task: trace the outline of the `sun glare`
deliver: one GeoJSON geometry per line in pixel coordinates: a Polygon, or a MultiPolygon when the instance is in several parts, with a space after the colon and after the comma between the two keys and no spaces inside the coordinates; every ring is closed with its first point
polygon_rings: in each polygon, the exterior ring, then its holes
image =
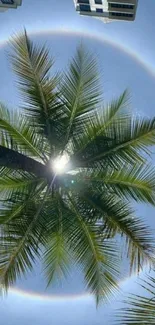
{"type": "Polygon", "coordinates": [[[67,155],[64,155],[57,157],[52,163],[53,168],[56,173],[60,174],[64,172],[65,170],[66,164],[68,163],[68,159],[67,155]]]}

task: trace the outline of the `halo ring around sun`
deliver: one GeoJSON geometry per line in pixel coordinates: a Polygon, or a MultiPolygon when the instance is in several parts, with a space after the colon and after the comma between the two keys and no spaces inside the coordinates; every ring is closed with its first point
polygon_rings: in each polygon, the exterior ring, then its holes
{"type": "MultiPolygon", "coordinates": [[[[114,40],[109,39],[104,33],[104,35],[99,34],[95,35],[95,34],[88,31],[84,32],[83,31],[79,29],[73,30],[65,28],[58,28],[60,29],[56,29],[34,30],[28,30],[28,35],[33,36],[56,35],[73,36],[77,36],[90,39],[94,39],[96,41],[100,42],[100,43],[109,45],[119,50],[125,54],[133,60],[145,70],[150,76],[151,77],[155,78],[155,68],[154,68],[147,62],[144,59],[141,55],[130,48],[128,48],[123,45],[118,43],[114,40]]],[[[9,290],[10,294],[14,294],[20,296],[35,299],[50,301],[72,300],[73,299],[80,300],[78,299],[92,298],[90,294],[88,293],[83,293],[71,295],[55,295],[49,294],[49,295],[37,293],[32,291],[26,291],[19,288],[14,287],[9,290]]],[[[2,48],[8,45],[8,40],[4,40],[0,41],[0,48],[2,48]]],[[[131,276],[133,277],[127,277],[120,282],[121,285],[135,277],[135,275],[131,276]]]]}

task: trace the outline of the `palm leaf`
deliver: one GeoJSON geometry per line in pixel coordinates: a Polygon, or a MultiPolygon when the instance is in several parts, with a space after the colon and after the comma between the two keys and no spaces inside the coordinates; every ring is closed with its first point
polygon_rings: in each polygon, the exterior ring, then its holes
{"type": "Polygon", "coordinates": [[[97,67],[96,60],[94,60],[93,56],[86,52],[83,46],[78,46],[76,54],[70,64],[68,73],[64,74],[62,85],[60,90],[62,95],[63,101],[67,110],[66,109],[67,118],[66,122],[67,126],[67,131],[66,140],[67,142],[71,135],[78,125],[78,128],[84,122],[84,118],[87,112],[90,115],[91,112],[99,102],[101,98],[99,90],[99,80],[98,71],[97,67]]]}
{"type": "Polygon", "coordinates": [[[1,104],[0,107],[0,129],[3,130],[3,138],[4,136],[4,131],[7,135],[8,143],[11,143],[11,141],[14,141],[20,152],[32,155],[34,157],[40,158],[41,160],[45,160],[44,152],[45,153],[46,152],[46,148],[44,146],[44,142],[42,137],[34,132],[34,128],[31,127],[29,120],[25,116],[20,114],[15,111],[9,111],[5,106],[1,104]],[[8,139],[9,135],[10,139],[8,139]]]}
{"type": "Polygon", "coordinates": [[[20,192],[19,195],[15,195],[15,197],[8,201],[7,208],[8,209],[2,210],[2,215],[0,219],[1,223],[1,233],[0,240],[1,244],[0,251],[0,281],[3,291],[7,291],[10,286],[20,277],[28,271],[26,270],[32,270],[34,262],[41,252],[41,249],[46,242],[46,236],[47,232],[46,227],[46,220],[44,211],[45,201],[49,194],[50,190],[50,186],[46,187],[42,185],[38,187],[34,187],[29,190],[25,194],[20,192]]]}
{"type": "Polygon", "coordinates": [[[97,232],[98,227],[90,223],[83,219],[82,215],[80,215],[78,208],[74,199],[69,196],[70,208],[74,216],[73,229],[72,228],[71,238],[74,256],[77,262],[80,263],[84,272],[86,284],[88,289],[95,295],[97,305],[101,299],[106,299],[111,294],[115,294],[118,288],[117,285],[117,279],[119,274],[118,269],[118,255],[115,250],[116,246],[111,242],[106,241],[102,241],[100,237],[98,237],[97,232]]]}
{"type": "Polygon", "coordinates": [[[21,277],[21,275],[26,273],[28,270],[32,270],[32,268],[37,256],[39,256],[40,252],[39,246],[43,239],[42,234],[43,230],[43,226],[40,220],[40,215],[36,215],[36,207],[33,201],[29,200],[27,205],[23,205],[22,209],[18,209],[12,218],[8,218],[7,222],[1,226],[1,230],[0,243],[1,241],[0,250],[0,257],[1,255],[0,264],[0,280],[2,288],[6,291],[15,282],[17,278],[21,277]]]}
{"type": "Polygon", "coordinates": [[[124,198],[128,200],[134,199],[138,202],[142,202],[154,204],[155,202],[155,170],[149,165],[145,165],[141,164],[137,165],[132,166],[130,165],[125,165],[119,170],[115,170],[111,168],[107,168],[100,170],[102,171],[94,170],[87,171],[83,170],[78,177],[80,179],[85,179],[88,185],[91,184],[96,187],[100,188],[106,189],[112,193],[116,194],[120,197],[124,198]]]}
{"type": "Polygon", "coordinates": [[[85,134],[80,136],[74,140],[73,147],[74,145],[74,153],[71,158],[75,166],[80,167],[91,167],[97,164],[107,163],[109,165],[113,166],[120,168],[124,162],[129,164],[144,162],[146,159],[146,153],[149,154],[150,153],[149,148],[155,144],[155,124],[154,119],[149,119],[138,117],[128,116],[128,118],[122,120],[119,117],[114,120],[112,124],[109,125],[106,130],[102,131],[101,122],[99,124],[97,120],[92,121],[92,125],[88,127],[88,130],[86,125],[85,134]],[[98,132],[99,136],[95,136],[98,132]],[[95,135],[94,134],[95,129],[95,135]]]}
{"type": "Polygon", "coordinates": [[[31,192],[32,190],[37,188],[41,186],[46,183],[42,180],[28,174],[19,172],[13,172],[5,168],[4,170],[0,171],[0,189],[1,201],[3,200],[4,202],[10,200],[15,195],[19,193],[24,197],[24,193],[27,192],[31,192]]]}
{"type": "Polygon", "coordinates": [[[107,232],[108,236],[112,237],[117,234],[119,234],[125,238],[126,245],[127,251],[127,257],[129,258],[131,271],[139,272],[142,267],[148,263],[153,264],[154,260],[154,239],[153,235],[149,229],[141,220],[134,216],[132,211],[129,205],[123,202],[117,197],[113,195],[106,195],[106,192],[100,193],[93,192],[95,193],[81,191],[81,195],[91,207],[98,211],[98,220],[101,221],[101,229],[107,232]]]}
{"type": "Polygon", "coordinates": [[[99,133],[95,134],[98,135],[100,134],[105,130],[114,122],[116,118],[121,120],[119,121],[122,121],[128,118],[128,116],[131,116],[131,112],[129,109],[129,94],[127,90],[125,90],[118,98],[113,100],[109,102],[109,104],[104,107],[100,113],[100,117],[96,126],[99,132],[99,133]],[[101,128],[99,130],[98,127],[99,122],[101,124],[101,128]]]}
{"type": "Polygon", "coordinates": [[[124,303],[128,305],[128,306],[121,309],[116,316],[117,316],[117,320],[116,320],[115,324],[123,325],[134,324],[132,325],[145,324],[151,325],[155,324],[155,280],[154,278],[149,276],[148,280],[144,281],[146,285],[141,285],[143,286],[145,290],[145,294],[144,296],[136,295],[130,295],[127,301],[124,303]]]}
{"type": "Polygon", "coordinates": [[[61,127],[61,123],[59,123],[58,118],[61,113],[61,109],[62,105],[58,99],[57,95],[58,93],[56,89],[58,82],[57,76],[50,77],[49,72],[53,64],[53,60],[49,58],[49,52],[44,46],[40,49],[31,42],[28,38],[26,32],[21,35],[15,37],[12,41],[12,46],[13,52],[11,56],[11,60],[13,65],[14,70],[18,76],[19,80],[19,84],[25,101],[24,105],[25,113],[26,115],[31,117],[32,123],[43,135],[47,137],[51,148],[54,141],[54,135],[56,139],[56,131],[61,127]]]}
{"type": "Polygon", "coordinates": [[[44,263],[45,267],[44,267],[46,275],[48,286],[54,279],[58,279],[59,281],[69,273],[71,262],[70,246],[68,240],[67,241],[69,228],[72,222],[70,214],[68,217],[68,211],[65,206],[61,198],[58,193],[54,197],[51,202],[51,197],[49,203],[45,207],[44,212],[47,216],[46,223],[47,228],[49,229],[49,233],[46,237],[47,242],[44,255],[44,263]],[[49,218],[49,211],[52,216],[49,218]],[[49,222],[47,222],[48,218],[49,222]]]}
{"type": "MultiPolygon", "coordinates": [[[[146,153],[149,152],[148,147],[155,145],[155,121],[151,119],[146,119],[139,117],[135,118],[131,117],[126,121],[126,125],[124,125],[124,131],[120,122],[121,121],[116,121],[108,131],[107,136],[112,139],[113,139],[111,148],[109,148],[104,152],[100,153],[94,157],[90,158],[91,161],[97,161],[95,160],[105,159],[109,157],[114,156],[114,158],[118,157],[134,162],[137,160],[138,155],[138,151],[143,150],[141,151],[146,153]]],[[[140,152],[139,154],[139,160],[141,160],[140,152]]]]}
{"type": "MultiPolygon", "coordinates": [[[[87,114],[84,120],[84,124],[82,132],[78,132],[77,136],[73,136],[73,150],[76,156],[80,155],[80,159],[87,155],[89,151],[94,149],[93,147],[95,146],[98,139],[99,139],[99,143],[103,142],[102,148],[104,148],[104,145],[108,143],[109,140],[112,141],[111,138],[107,137],[105,132],[108,127],[117,119],[121,124],[126,121],[126,120],[130,115],[130,111],[126,110],[129,100],[128,92],[124,91],[119,97],[118,99],[112,101],[101,109],[93,111],[93,116],[87,114]]],[[[80,124],[81,127],[81,121],[80,124]]],[[[83,163],[83,161],[80,162],[83,163]]],[[[77,124],[77,119],[76,122],[77,124]]]]}

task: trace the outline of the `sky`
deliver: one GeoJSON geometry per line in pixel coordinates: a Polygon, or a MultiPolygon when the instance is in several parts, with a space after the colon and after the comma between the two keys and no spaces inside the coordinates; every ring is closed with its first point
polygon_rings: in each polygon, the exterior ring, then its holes
{"type": "MultiPolygon", "coordinates": [[[[22,6],[15,10],[10,10],[0,14],[0,100],[12,108],[20,107],[21,99],[16,87],[16,79],[12,72],[8,58],[9,48],[8,42],[11,37],[25,28],[32,39],[39,44],[46,43],[50,50],[51,55],[55,58],[55,70],[64,70],[68,64],[69,60],[74,54],[77,46],[81,40],[97,59],[101,75],[101,83],[105,101],[115,97],[127,87],[130,93],[130,102],[129,109],[148,116],[154,116],[155,108],[155,44],[154,40],[155,30],[154,18],[155,0],[139,0],[136,22],[113,22],[109,24],[105,24],[98,20],[88,17],[79,16],[74,7],[73,0],[23,0],[22,6]]],[[[111,324],[115,313],[115,309],[122,306],[122,300],[128,292],[141,293],[135,277],[122,281],[121,286],[122,292],[108,305],[101,305],[97,310],[93,298],[85,292],[82,275],[74,268],[69,278],[61,285],[56,285],[45,290],[45,284],[41,270],[41,266],[38,263],[33,274],[27,274],[27,279],[20,279],[16,285],[16,289],[12,289],[6,297],[0,299],[0,320],[2,324],[13,325],[25,324],[42,325],[71,325],[98,325],[111,324]]],[[[154,229],[155,225],[154,212],[153,207],[144,206],[136,206],[136,213],[146,220],[149,225],[154,229]]]]}

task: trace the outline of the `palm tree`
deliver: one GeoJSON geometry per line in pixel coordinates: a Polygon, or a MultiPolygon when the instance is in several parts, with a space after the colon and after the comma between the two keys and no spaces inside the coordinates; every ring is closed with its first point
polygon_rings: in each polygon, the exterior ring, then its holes
{"type": "Polygon", "coordinates": [[[130,296],[128,301],[124,302],[129,306],[119,311],[118,316],[118,322],[114,323],[116,324],[123,325],[134,324],[132,325],[144,324],[151,325],[155,324],[155,281],[154,277],[150,276],[149,275],[148,280],[143,281],[142,287],[145,289],[145,294],[144,296],[136,295],[132,295],[130,296]]]}
{"type": "Polygon", "coordinates": [[[135,214],[131,204],[132,200],[155,205],[155,170],[147,162],[147,155],[150,147],[155,144],[155,120],[132,115],[128,107],[128,95],[126,91],[117,99],[106,105],[103,102],[99,84],[99,77],[96,60],[80,45],[65,74],[49,74],[54,62],[49,57],[48,49],[34,45],[25,32],[13,39],[10,55],[14,70],[18,77],[18,82],[22,97],[22,107],[17,110],[9,110],[1,103],[0,110],[0,192],[1,196],[0,225],[0,278],[2,289],[6,290],[15,283],[16,279],[32,269],[35,261],[39,257],[43,263],[48,285],[58,276],[64,276],[69,272],[71,264],[75,264],[82,269],[87,289],[95,295],[97,304],[101,298],[106,297],[117,290],[117,281],[119,277],[120,259],[123,249],[119,243],[125,243],[127,255],[130,262],[131,270],[138,271],[144,263],[153,261],[154,244],[150,229],[135,214]],[[65,169],[61,171],[62,163],[66,162],[65,169]]]}

